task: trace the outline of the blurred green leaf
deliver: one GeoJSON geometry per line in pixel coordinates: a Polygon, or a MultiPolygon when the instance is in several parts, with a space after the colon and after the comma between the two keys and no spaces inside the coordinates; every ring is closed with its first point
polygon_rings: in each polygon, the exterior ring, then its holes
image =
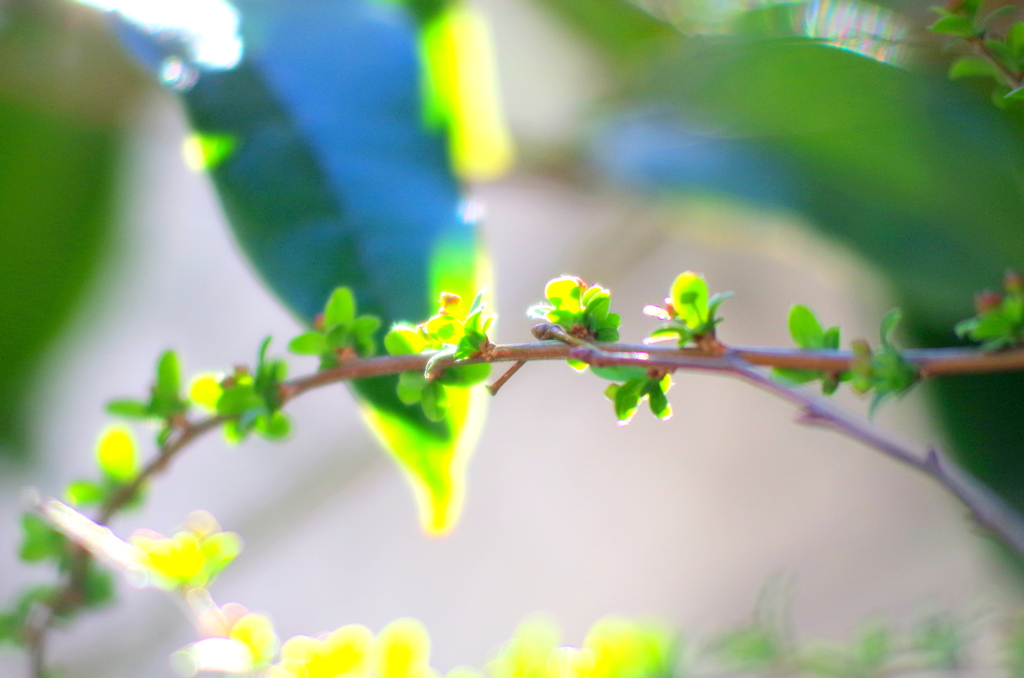
{"type": "Polygon", "coordinates": [[[354,319],[356,306],[354,297],[350,289],[346,287],[338,287],[332,294],[325,308],[323,320],[324,328],[329,328],[335,325],[350,325],[354,319]]]}
{"type": "Polygon", "coordinates": [[[96,445],[96,458],[98,466],[105,476],[115,483],[124,483],[132,479],[137,474],[139,467],[138,456],[133,434],[126,426],[114,425],[106,428],[101,435],[96,445]]]}
{"type": "Polygon", "coordinates": [[[22,533],[23,537],[18,556],[25,562],[37,562],[47,559],[59,560],[64,557],[66,540],[61,534],[57,532],[41,517],[34,513],[23,513],[22,518],[22,533]]]}
{"type": "Polygon", "coordinates": [[[814,313],[804,305],[794,305],[790,310],[788,322],[790,333],[796,345],[801,348],[808,349],[820,349],[824,347],[824,331],[814,313]]]}
{"type": "Polygon", "coordinates": [[[999,72],[991,63],[983,59],[977,57],[965,56],[954,61],[949,70],[949,78],[954,80],[969,77],[986,77],[999,78],[999,72]]]}
{"type": "Polygon", "coordinates": [[[110,415],[120,416],[132,419],[145,419],[152,416],[147,403],[134,399],[117,399],[107,403],[106,410],[110,415]]]}
{"type": "Polygon", "coordinates": [[[331,348],[325,335],[319,332],[307,332],[297,336],[290,341],[288,346],[288,350],[299,355],[319,355],[328,352],[331,348]]]}

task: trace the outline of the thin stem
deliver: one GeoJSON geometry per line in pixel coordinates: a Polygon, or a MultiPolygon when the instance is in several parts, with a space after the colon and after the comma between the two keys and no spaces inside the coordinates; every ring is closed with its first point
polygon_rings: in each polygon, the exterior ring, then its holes
{"type": "MultiPolygon", "coordinates": [[[[829,350],[814,351],[765,347],[736,347],[725,356],[711,355],[698,349],[633,344],[589,342],[572,335],[558,326],[540,325],[533,332],[541,341],[522,344],[497,345],[480,357],[458,361],[448,358],[436,362],[439,370],[458,364],[497,362],[516,363],[490,387],[494,393],[524,364],[532,361],[577,359],[593,365],[637,365],[667,371],[682,369],[725,373],[740,377],[805,409],[805,422],[828,425],[912,467],[942,484],[971,510],[977,521],[1005,539],[1017,552],[1024,556],[1024,526],[1015,512],[984,487],[943,460],[934,450],[924,457],[871,424],[801,390],[794,390],[775,382],[752,366],[812,370],[832,373],[850,370],[854,357],[851,351],[829,350]]],[[[81,606],[91,553],[76,545],[63,585],[48,603],[33,613],[24,630],[34,677],[45,678],[46,633],[58,615],[70,614],[81,606]]],[[[174,458],[198,438],[224,424],[229,417],[213,416],[201,420],[180,422],[153,458],[132,481],[110,496],[100,508],[95,522],[105,525],[135,499],[149,480],[166,470],[174,458]]],[[[965,349],[906,350],[901,355],[918,369],[921,376],[1015,371],[1024,370],[1024,348],[992,353],[965,349]]],[[[308,391],[344,381],[425,369],[430,354],[352,358],[335,367],[281,384],[282,404],[308,391]]]]}
{"type": "Polygon", "coordinates": [[[496,395],[502,386],[517,372],[527,363],[524,359],[517,361],[493,383],[487,388],[492,396],[496,395]]]}

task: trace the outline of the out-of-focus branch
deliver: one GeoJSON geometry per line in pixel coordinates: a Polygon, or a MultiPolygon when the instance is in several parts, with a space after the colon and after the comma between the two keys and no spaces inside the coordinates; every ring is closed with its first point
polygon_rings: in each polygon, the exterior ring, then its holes
{"type": "MultiPolygon", "coordinates": [[[[493,384],[494,394],[522,364],[534,361],[576,359],[595,365],[638,365],[661,371],[704,370],[726,373],[739,377],[792,402],[805,410],[804,422],[832,427],[922,472],[943,485],[972,511],[979,523],[994,531],[1024,557],[1024,522],[986,489],[943,461],[935,450],[923,456],[893,439],[866,420],[851,415],[823,399],[776,382],[757,370],[756,366],[819,371],[829,373],[849,371],[855,359],[851,351],[808,350],[762,347],[734,347],[725,355],[711,354],[701,349],[617,343],[592,343],[575,338],[554,325],[539,325],[533,334],[547,339],[530,343],[493,346],[480,357],[459,361],[444,358],[435,364],[434,372],[459,364],[512,362],[516,365],[493,384]]],[[[76,545],[62,586],[46,605],[38,605],[23,630],[35,677],[44,678],[46,635],[56,618],[81,608],[91,554],[76,545]]],[[[137,476],[109,497],[97,513],[96,523],[104,525],[136,499],[149,480],[166,470],[172,461],[192,442],[229,420],[224,416],[214,416],[194,421],[183,418],[175,422],[171,435],[137,476]]],[[[1024,348],[992,353],[963,349],[907,350],[901,354],[922,376],[1016,371],[1024,370],[1024,348]]],[[[281,384],[282,404],[308,391],[344,381],[425,369],[430,354],[352,358],[335,367],[281,384]]]]}

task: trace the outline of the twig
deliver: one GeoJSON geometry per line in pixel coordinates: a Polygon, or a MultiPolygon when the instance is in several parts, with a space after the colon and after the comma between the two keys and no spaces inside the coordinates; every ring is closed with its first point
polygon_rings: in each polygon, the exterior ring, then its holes
{"type": "Polygon", "coordinates": [[[527,363],[524,359],[517,361],[493,383],[488,388],[491,395],[495,396],[503,385],[517,372],[527,363]]]}
{"type": "Polygon", "coordinates": [[[669,371],[680,369],[709,370],[733,375],[800,407],[803,413],[800,422],[832,429],[877,450],[923,474],[939,484],[954,496],[971,512],[977,523],[997,535],[1019,555],[1024,557],[1024,518],[984,485],[960,470],[934,447],[922,453],[912,445],[887,432],[869,420],[848,412],[826,399],[802,388],[792,388],[774,380],[756,368],[738,351],[732,351],[722,358],[697,360],[693,356],[661,355],[648,357],[604,352],[599,354],[589,349],[575,348],[570,353],[571,357],[595,365],[628,364],[669,371]]]}
{"type": "MultiPolygon", "coordinates": [[[[1024,556],[1024,527],[1015,513],[984,487],[943,461],[934,450],[924,457],[878,430],[874,425],[842,411],[829,402],[772,381],[752,366],[811,370],[834,373],[849,370],[854,359],[852,351],[820,351],[759,347],[736,347],[727,356],[709,355],[699,349],[683,349],[654,345],[590,342],[572,335],[556,325],[538,325],[533,332],[541,341],[523,344],[497,345],[484,356],[465,360],[441,359],[435,366],[440,370],[456,364],[507,362],[516,363],[491,386],[492,395],[527,361],[578,359],[593,365],[637,365],[670,371],[681,369],[731,373],[793,402],[805,410],[807,423],[824,423],[875,448],[933,478],[961,500],[983,524],[1008,542],[1019,553],[1024,556]]],[[[91,554],[75,545],[63,586],[47,604],[34,611],[23,632],[31,659],[33,674],[38,678],[46,676],[44,657],[46,634],[57,616],[71,613],[80,607],[91,554]]],[[[1024,348],[990,353],[965,349],[925,349],[904,351],[901,355],[923,375],[970,374],[1024,370],[1024,348]]],[[[187,420],[180,424],[151,460],[132,481],[110,496],[99,511],[95,522],[105,525],[136,497],[149,480],[163,472],[178,454],[195,440],[227,421],[227,417],[213,416],[193,422],[187,420]]],[[[281,390],[283,404],[308,391],[349,380],[425,369],[430,354],[353,358],[338,366],[283,383],[281,390]]]]}

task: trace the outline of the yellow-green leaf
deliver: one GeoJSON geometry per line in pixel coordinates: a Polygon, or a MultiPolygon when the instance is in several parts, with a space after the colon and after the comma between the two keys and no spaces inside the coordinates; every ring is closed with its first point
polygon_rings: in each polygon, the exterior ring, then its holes
{"type": "Polygon", "coordinates": [[[101,470],[107,477],[116,482],[121,483],[127,482],[135,476],[138,470],[138,458],[134,438],[130,429],[121,425],[113,425],[106,428],[101,435],[96,446],[96,459],[101,470]]]}

